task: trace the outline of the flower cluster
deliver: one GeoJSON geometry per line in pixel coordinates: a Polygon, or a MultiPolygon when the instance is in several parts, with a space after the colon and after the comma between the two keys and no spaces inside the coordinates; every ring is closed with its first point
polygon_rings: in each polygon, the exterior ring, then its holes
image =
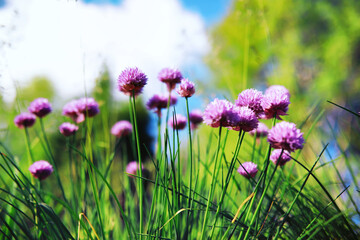
{"type": "Polygon", "coordinates": [[[147,109],[149,110],[153,110],[158,114],[156,115],[161,116],[161,110],[167,108],[168,105],[171,106],[175,105],[177,102],[177,97],[173,95],[170,96],[170,102],[171,103],[168,103],[169,99],[169,97],[168,97],[164,95],[159,95],[155,94],[152,98],[150,98],[146,104],[147,109]]]}
{"type": "Polygon", "coordinates": [[[99,113],[100,112],[98,103],[92,98],[80,98],[82,99],[73,100],[67,103],[63,108],[62,114],[65,116],[70,117],[74,122],[79,123],[83,122],[85,119],[85,117],[93,117],[99,113]]]}
{"type": "Polygon", "coordinates": [[[78,130],[78,126],[77,126],[73,124],[68,122],[66,122],[62,123],[59,127],[59,130],[61,134],[67,137],[68,136],[74,135],[77,131],[78,130]]]}
{"type": "Polygon", "coordinates": [[[129,121],[123,120],[114,124],[112,128],[111,129],[111,134],[117,137],[117,138],[121,138],[121,137],[129,135],[132,133],[132,125],[129,121]]]}
{"type": "Polygon", "coordinates": [[[180,130],[184,129],[186,126],[187,121],[186,117],[183,116],[179,114],[177,114],[172,118],[174,119],[169,119],[169,122],[168,123],[173,129],[180,130]]]}
{"type": "Polygon", "coordinates": [[[245,162],[241,164],[237,171],[238,171],[239,174],[249,179],[255,177],[258,171],[257,166],[258,165],[252,162],[245,162]]]}
{"type": "Polygon", "coordinates": [[[136,96],[140,94],[142,92],[143,88],[147,83],[148,79],[146,75],[140,70],[136,67],[134,68],[128,68],[122,71],[118,78],[118,89],[126,95],[131,96],[136,96]]]}
{"type": "Polygon", "coordinates": [[[38,180],[43,180],[50,176],[53,171],[53,168],[51,164],[44,160],[40,160],[33,163],[29,168],[30,173],[36,178],[40,179],[38,180]]]}
{"type": "Polygon", "coordinates": [[[286,121],[278,123],[269,131],[268,135],[268,139],[267,139],[270,144],[272,148],[278,149],[282,149],[286,150],[290,152],[293,152],[298,149],[302,149],[303,147],[304,141],[303,134],[300,130],[295,127],[297,126],[293,123],[285,122],[286,121]]]}
{"type": "Polygon", "coordinates": [[[176,84],[180,83],[183,78],[182,74],[181,73],[178,69],[169,68],[165,68],[161,70],[158,75],[159,80],[167,85],[168,90],[171,91],[175,88],[176,84]]]}

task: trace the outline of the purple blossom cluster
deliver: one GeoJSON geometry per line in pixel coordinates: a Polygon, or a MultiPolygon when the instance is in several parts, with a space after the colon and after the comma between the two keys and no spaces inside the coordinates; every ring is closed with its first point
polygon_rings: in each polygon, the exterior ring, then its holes
{"type": "Polygon", "coordinates": [[[29,168],[30,173],[36,178],[40,179],[38,180],[43,180],[50,176],[53,171],[53,168],[51,164],[44,160],[40,160],[33,163],[29,168]]]}
{"type": "Polygon", "coordinates": [[[134,68],[128,68],[122,71],[118,78],[118,89],[126,95],[131,96],[136,96],[140,94],[142,92],[143,88],[147,83],[148,79],[146,75],[140,70],[136,67],[134,68]]]}
{"type": "Polygon", "coordinates": [[[183,116],[179,114],[177,114],[171,119],[169,119],[168,123],[173,129],[180,130],[184,129],[186,126],[187,121],[186,117],[183,116]]]}
{"type": "Polygon", "coordinates": [[[117,138],[121,138],[121,137],[129,135],[132,133],[132,125],[129,121],[123,120],[114,124],[112,128],[111,129],[111,134],[117,137],[117,138]]]}
{"type": "MultiPolygon", "coordinates": [[[[146,104],[147,109],[150,110],[154,110],[155,114],[156,112],[159,117],[161,116],[161,110],[167,108],[169,99],[169,97],[164,95],[159,95],[155,94],[154,96],[150,98],[146,104]]],[[[176,104],[177,102],[177,97],[173,95],[170,95],[170,101],[169,106],[172,106],[176,104]]]]}
{"type": "Polygon", "coordinates": [[[85,117],[93,117],[99,113],[100,111],[98,103],[92,98],[80,98],[80,99],[69,101],[63,108],[62,114],[65,116],[70,117],[74,122],[79,123],[83,122],[85,119],[85,117]]]}

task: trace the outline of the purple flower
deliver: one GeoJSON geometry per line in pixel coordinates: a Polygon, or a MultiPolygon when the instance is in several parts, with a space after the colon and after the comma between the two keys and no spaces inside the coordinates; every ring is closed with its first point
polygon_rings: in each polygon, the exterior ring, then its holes
{"type": "Polygon", "coordinates": [[[265,94],[262,102],[262,106],[264,110],[265,115],[264,118],[266,119],[270,119],[274,117],[274,115],[277,119],[281,120],[280,116],[285,115],[287,115],[288,107],[290,103],[289,99],[289,95],[284,91],[280,89],[274,89],[265,94]]]}
{"type": "Polygon", "coordinates": [[[249,134],[254,136],[255,134],[256,136],[257,137],[263,137],[268,135],[268,131],[269,131],[268,127],[263,123],[259,122],[258,127],[255,129],[249,132],[249,134]]]}
{"type": "Polygon", "coordinates": [[[44,160],[39,160],[41,161],[34,162],[29,168],[29,170],[34,177],[40,179],[38,180],[43,180],[50,176],[53,171],[53,168],[51,164],[44,160]]]}
{"type": "Polygon", "coordinates": [[[238,169],[238,173],[245,177],[249,179],[255,177],[258,171],[257,166],[258,165],[252,162],[244,162],[246,163],[242,163],[238,169]]]}
{"type": "Polygon", "coordinates": [[[70,117],[74,122],[79,123],[84,121],[85,119],[85,115],[80,113],[78,107],[78,100],[73,100],[69,102],[63,107],[63,109],[62,114],[65,116],[70,117]]]}
{"type": "Polygon", "coordinates": [[[98,103],[92,98],[82,98],[78,100],[77,101],[77,108],[79,113],[89,117],[93,117],[99,113],[100,112],[98,103]]]}
{"type": "Polygon", "coordinates": [[[187,121],[186,117],[183,116],[179,114],[176,114],[176,116],[174,116],[174,119],[169,119],[168,124],[174,129],[181,130],[185,128],[186,126],[187,121]]]}
{"type": "Polygon", "coordinates": [[[187,98],[192,96],[195,92],[195,87],[194,83],[190,81],[187,79],[182,79],[179,88],[177,89],[177,93],[182,97],[183,97],[187,98]]]}
{"type": "Polygon", "coordinates": [[[77,131],[78,130],[78,126],[75,125],[68,122],[66,122],[62,123],[59,127],[59,130],[61,134],[67,137],[68,136],[74,135],[77,131]]]}
{"type": "Polygon", "coordinates": [[[254,89],[247,89],[243,91],[238,95],[238,99],[235,101],[235,105],[240,106],[238,107],[246,106],[252,110],[254,111],[257,116],[261,116],[263,113],[263,108],[261,104],[263,98],[263,94],[259,91],[254,89]]]}
{"type": "Polygon", "coordinates": [[[17,127],[21,129],[25,127],[29,127],[33,126],[36,120],[36,116],[34,114],[30,113],[21,113],[15,117],[14,122],[17,127]]]}
{"type": "Polygon", "coordinates": [[[288,151],[280,149],[274,149],[270,157],[270,159],[274,164],[278,164],[280,166],[284,166],[287,162],[291,160],[290,153],[288,151]],[[281,153],[281,157],[280,155],[281,153]]]}
{"type": "Polygon", "coordinates": [[[34,114],[38,117],[41,118],[45,116],[51,112],[52,110],[51,105],[46,98],[38,98],[36,99],[30,103],[30,105],[28,109],[29,111],[30,112],[34,114]]]}
{"type": "Polygon", "coordinates": [[[204,117],[204,123],[212,127],[216,128],[221,126],[222,127],[230,127],[232,122],[238,118],[237,114],[234,110],[235,106],[230,102],[226,100],[220,100],[216,98],[207,106],[204,112],[203,119],[204,117]]]}
{"type": "MultiPolygon", "coordinates": [[[[168,96],[160,95],[155,94],[152,98],[150,98],[148,102],[146,104],[147,109],[150,110],[155,110],[155,112],[159,115],[157,116],[161,116],[161,109],[163,109],[167,108],[168,100],[168,96]]],[[[172,95],[171,94],[170,100],[170,104],[169,106],[175,105],[177,102],[177,97],[172,95]]]]}
{"type": "Polygon", "coordinates": [[[143,88],[147,83],[148,78],[147,77],[143,72],[136,67],[134,68],[128,68],[123,71],[122,72],[119,76],[118,79],[118,85],[119,91],[120,91],[129,96],[138,95],[142,92],[143,88]]]}
{"type": "Polygon", "coordinates": [[[265,94],[269,94],[273,91],[278,92],[276,91],[280,91],[287,95],[290,100],[290,93],[287,88],[281,85],[271,85],[270,88],[269,86],[265,92],[265,94]]]}
{"type": "Polygon", "coordinates": [[[177,69],[168,68],[164,68],[159,72],[158,77],[160,81],[166,83],[168,90],[170,91],[174,89],[177,83],[180,83],[181,79],[183,78],[181,72],[177,69]]]}
{"type": "Polygon", "coordinates": [[[189,117],[191,125],[191,129],[196,129],[200,123],[201,124],[203,121],[203,115],[201,111],[201,110],[196,109],[189,113],[189,117]]]}
{"type": "Polygon", "coordinates": [[[243,131],[248,132],[258,127],[258,120],[256,115],[254,111],[247,107],[235,107],[234,109],[237,114],[237,118],[234,118],[234,119],[231,124],[231,128],[236,131],[243,131]]]}
{"type": "Polygon", "coordinates": [[[304,142],[303,133],[298,129],[297,129],[295,124],[294,123],[284,122],[286,121],[278,123],[269,131],[267,140],[270,144],[272,148],[278,149],[282,149],[286,150],[290,152],[293,152],[298,149],[302,149],[303,147],[304,142]]]}
{"type": "MultiPolygon", "coordinates": [[[[129,162],[126,168],[126,172],[130,174],[135,175],[137,174],[137,171],[139,167],[138,168],[138,163],[136,161],[133,161],[129,162]]],[[[142,163],[142,170],[144,170],[144,167],[142,163]]],[[[133,178],[135,176],[128,175],[133,178]]]]}
{"type": "Polygon", "coordinates": [[[132,132],[132,126],[130,122],[125,120],[123,120],[114,124],[112,128],[111,129],[111,134],[119,138],[123,137],[124,136],[130,135],[132,132]]]}

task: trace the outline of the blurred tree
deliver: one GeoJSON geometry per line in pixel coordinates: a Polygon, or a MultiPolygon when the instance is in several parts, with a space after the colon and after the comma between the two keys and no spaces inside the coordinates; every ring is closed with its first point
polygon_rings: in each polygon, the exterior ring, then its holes
{"type": "Polygon", "coordinates": [[[42,76],[37,76],[39,77],[34,77],[27,86],[18,89],[17,92],[17,98],[19,98],[23,101],[26,102],[30,102],[37,98],[41,97],[46,98],[51,102],[54,99],[55,95],[55,90],[53,85],[51,81],[47,78],[42,76]]]}

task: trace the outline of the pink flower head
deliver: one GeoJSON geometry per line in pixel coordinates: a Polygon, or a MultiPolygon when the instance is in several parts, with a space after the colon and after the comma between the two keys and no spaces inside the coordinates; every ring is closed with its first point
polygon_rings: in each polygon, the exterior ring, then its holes
{"type": "MultiPolygon", "coordinates": [[[[160,95],[155,94],[152,98],[150,98],[148,102],[146,104],[147,109],[150,110],[155,110],[155,112],[159,115],[157,116],[161,116],[161,109],[163,109],[167,108],[168,102],[168,96],[160,95]]],[[[170,103],[169,106],[175,105],[177,102],[177,97],[172,95],[171,95],[170,99],[170,103]]]]}
{"type": "Polygon", "coordinates": [[[281,85],[272,85],[266,89],[265,94],[269,94],[273,91],[278,92],[276,91],[280,91],[287,95],[290,100],[290,93],[287,88],[281,85]]]}
{"type": "Polygon", "coordinates": [[[67,122],[62,123],[59,127],[59,130],[61,134],[67,137],[68,136],[74,135],[78,130],[78,126],[74,125],[74,124],[67,122]]]}
{"type": "Polygon", "coordinates": [[[158,77],[160,81],[166,83],[168,90],[170,91],[174,89],[177,83],[180,83],[181,79],[183,78],[181,72],[177,69],[167,68],[163,68],[159,73],[158,77]]]}
{"type": "Polygon", "coordinates": [[[232,122],[238,118],[237,114],[234,110],[235,106],[230,102],[226,100],[220,100],[216,98],[207,106],[204,112],[203,119],[204,117],[204,123],[212,127],[216,128],[221,126],[222,127],[230,127],[232,122]]]}
{"type": "Polygon", "coordinates": [[[30,103],[30,105],[28,109],[29,111],[30,112],[34,114],[38,117],[41,118],[45,116],[51,112],[52,110],[51,104],[49,103],[48,99],[44,98],[38,98],[36,99],[30,103]]]}
{"type": "Polygon", "coordinates": [[[181,130],[185,128],[186,126],[187,121],[186,117],[183,116],[179,114],[176,114],[173,119],[169,119],[168,123],[170,127],[171,126],[174,129],[181,130]]]}
{"type": "Polygon", "coordinates": [[[252,162],[245,162],[237,169],[238,173],[245,177],[249,179],[255,177],[258,171],[257,166],[258,165],[252,162]]]}
{"type": "Polygon", "coordinates": [[[240,107],[246,106],[247,107],[254,111],[257,116],[261,116],[263,113],[263,108],[261,104],[263,97],[262,91],[261,93],[260,91],[253,89],[247,89],[243,91],[238,95],[238,99],[235,101],[235,105],[239,106],[240,107]]]}
{"type": "Polygon", "coordinates": [[[30,173],[36,178],[40,179],[38,180],[43,180],[50,176],[53,171],[53,168],[51,164],[44,160],[39,160],[41,161],[34,162],[29,168],[30,173]]]}
{"type": "Polygon", "coordinates": [[[234,109],[237,114],[237,118],[234,118],[234,119],[231,124],[231,128],[236,131],[243,131],[248,132],[258,127],[258,122],[259,122],[256,115],[254,111],[247,107],[235,107],[234,109]]]}
{"type": "Polygon", "coordinates": [[[196,129],[200,123],[201,124],[203,121],[203,112],[202,114],[201,110],[196,109],[189,113],[189,117],[191,125],[191,129],[196,129]]]}
{"type": "Polygon", "coordinates": [[[132,132],[132,125],[129,121],[123,120],[114,124],[111,130],[111,134],[119,138],[123,137],[124,136],[130,135],[132,132]]]}
{"type": "Polygon", "coordinates": [[[147,77],[143,72],[136,67],[134,68],[128,68],[122,71],[118,78],[118,85],[119,91],[120,91],[129,96],[133,96],[133,94],[136,96],[140,94],[142,92],[143,88],[147,83],[148,78],[147,77]]]}
{"type": "Polygon", "coordinates": [[[15,117],[14,122],[17,127],[21,129],[25,127],[29,127],[33,126],[36,120],[36,116],[34,114],[30,113],[21,113],[15,117]]]}
{"type": "Polygon", "coordinates": [[[255,134],[256,136],[257,137],[263,137],[268,135],[268,131],[269,131],[268,127],[263,123],[259,122],[258,127],[255,129],[249,132],[249,134],[254,136],[255,134]]]}
{"type": "Polygon", "coordinates": [[[290,152],[293,152],[298,149],[302,149],[303,147],[304,142],[303,133],[298,129],[297,129],[295,124],[294,123],[284,122],[286,121],[278,123],[269,131],[267,140],[270,144],[272,148],[278,149],[282,149],[286,150],[290,152]]]}
{"type": "MultiPolygon", "coordinates": [[[[133,161],[129,162],[126,168],[126,172],[130,174],[135,175],[137,174],[137,171],[139,167],[138,168],[138,163],[136,161],[133,161]]],[[[144,169],[144,167],[142,163],[142,172],[144,169]]],[[[133,178],[135,176],[128,175],[133,178]]]]}
{"type": "Polygon", "coordinates": [[[183,97],[187,98],[192,96],[195,92],[195,87],[194,83],[190,81],[187,79],[182,79],[178,89],[177,88],[177,93],[182,97],[183,97]]]}
{"type": "Polygon", "coordinates": [[[274,149],[270,157],[270,159],[275,165],[278,164],[280,166],[284,166],[287,162],[291,160],[290,153],[288,151],[279,149],[274,149]],[[281,153],[281,157],[280,155],[281,153]]]}
{"type": "Polygon", "coordinates": [[[92,98],[82,98],[78,100],[77,101],[77,108],[79,113],[89,117],[93,117],[99,113],[100,112],[98,103],[92,98]]]}
{"type": "Polygon", "coordinates": [[[274,115],[277,119],[281,120],[280,116],[285,115],[287,115],[288,107],[290,103],[289,99],[289,95],[284,91],[280,89],[274,89],[265,94],[262,103],[262,108],[263,106],[265,116],[263,117],[266,119],[270,119],[274,117],[274,115]]]}

